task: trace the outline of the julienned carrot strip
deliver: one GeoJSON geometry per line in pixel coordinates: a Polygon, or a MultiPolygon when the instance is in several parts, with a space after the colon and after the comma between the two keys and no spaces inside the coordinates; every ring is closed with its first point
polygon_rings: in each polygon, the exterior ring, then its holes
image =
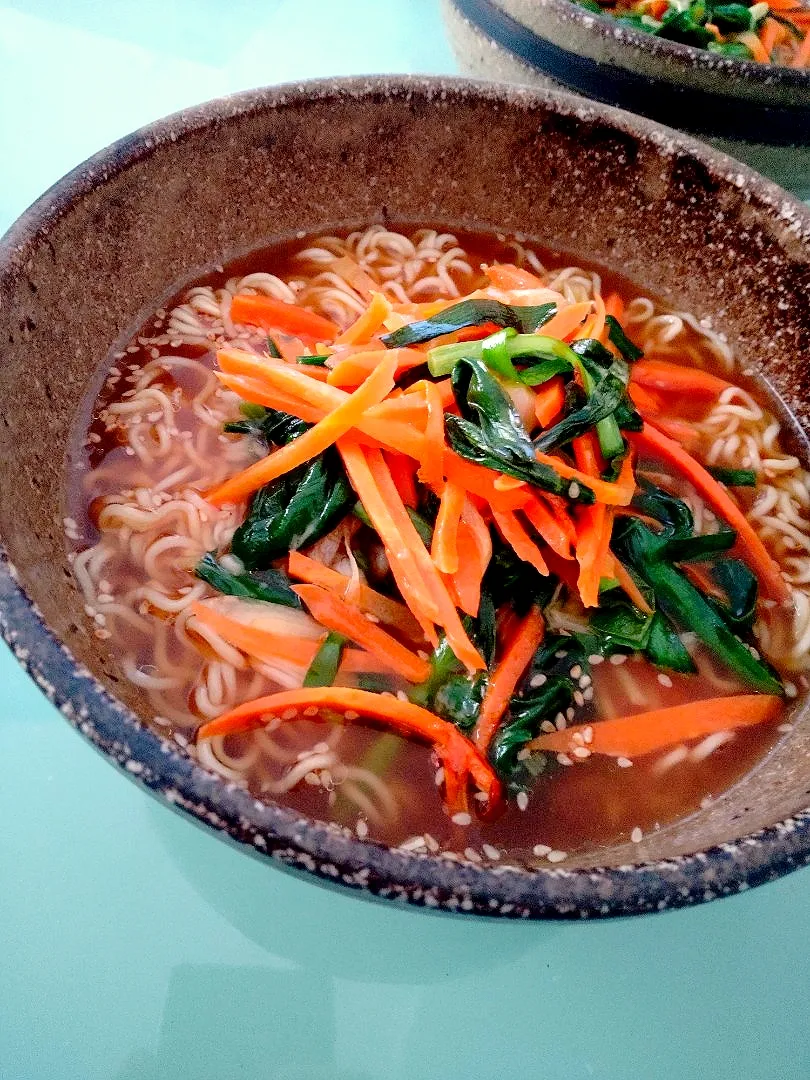
{"type": "Polygon", "coordinates": [[[537,389],[534,405],[535,418],[542,428],[550,427],[554,420],[563,409],[565,404],[565,396],[564,383],[561,376],[555,376],[537,389]]]}
{"type": "Polygon", "coordinates": [[[533,749],[556,752],[569,752],[577,743],[574,738],[591,736],[591,742],[583,743],[591,752],[632,759],[656,752],[678,743],[689,742],[713,733],[761,723],[777,718],[782,707],[782,699],[776,696],[755,694],[706,699],[629,716],[606,720],[590,725],[578,725],[537,738],[527,745],[533,749]]]}
{"type": "Polygon", "coordinates": [[[238,294],[232,298],[230,314],[234,322],[258,326],[266,330],[280,330],[295,335],[304,335],[319,341],[333,342],[340,329],[329,320],[300,307],[262,295],[238,294]]]}
{"type": "Polygon", "coordinates": [[[625,594],[636,607],[646,615],[653,615],[653,610],[641,592],[632,576],[619,559],[614,557],[613,573],[625,594]]]}
{"type": "Polygon", "coordinates": [[[396,487],[404,504],[408,507],[415,509],[418,501],[418,496],[416,486],[416,465],[413,460],[405,455],[389,452],[384,455],[396,487]]]}
{"type": "Polygon", "coordinates": [[[559,340],[566,340],[578,331],[592,310],[592,303],[588,301],[574,303],[561,309],[545,324],[537,332],[543,336],[555,338],[559,340]]]}
{"type": "Polygon", "coordinates": [[[629,435],[630,440],[640,453],[659,458],[676,468],[711,506],[713,510],[737,532],[737,541],[741,557],[758,577],[767,595],[778,602],[786,602],[790,596],[790,591],[776,563],[769,554],[755,531],[723,485],[716,480],[689,454],[676,442],[646,423],[643,430],[629,435]]]}
{"type": "MultiPolygon", "coordinates": [[[[379,488],[370,467],[368,458],[375,451],[367,451],[354,440],[345,437],[337,443],[349,479],[385,548],[391,569],[403,599],[427,634],[427,625],[439,622],[439,612],[436,602],[427,586],[413,551],[401,534],[391,510],[379,488]]],[[[437,640],[433,632],[433,641],[437,640]]]]}
{"type": "Polygon", "coordinates": [[[496,288],[506,290],[515,290],[543,288],[546,284],[541,278],[534,274],[513,264],[504,264],[494,263],[485,268],[485,273],[491,284],[496,288]]]}
{"type": "Polygon", "coordinates": [[[589,431],[582,435],[572,440],[572,447],[578,468],[591,479],[598,478],[604,467],[604,462],[596,435],[593,431],[589,431]]]}
{"type": "MultiPolygon", "coordinates": [[[[600,581],[602,576],[604,556],[608,549],[612,519],[603,503],[579,508],[577,515],[577,527],[576,558],[579,565],[578,590],[584,607],[598,607],[600,581]]],[[[574,456],[580,469],[590,478],[598,477],[604,464],[595,433],[590,431],[573,440],[574,456]]]]}
{"type": "Polygon", "coordinates": [[[560,496],[547,492],[536,493],[535,498],[548,507],[560,527],[563,531],[570,545],[575,544],[577,535],[575,526],[569,512],[569,504],[560,496]]]}
{"type": "Polygon", "coordinates": [[[464,489],[449,481],[444,484],[432,539],[431,556],[438,570],[445,574],[452,575],[457,572],[459,565],[458,538],[459,525],[466,495],[464,489]]]}
{"type": "Polygon", "coordinates": [[[368,306],[355,322],[335,338],[335,344],[358,344],[367,342],[382,326],[385,320],[391,312],[391,304],[382,293],[374,292],[368,306]]]}
{"type": "Polygon", "coordinates": [[[419,477],[425,485],[438,482],[443,478],[443,456],[445,443],[444,412],[440,393],[432,382],[424,382],[425,399],[427,406],[427,424],[425,430],[425,454],[419,470],[419,477]]]}
{"type": "Polygon", "coordinates": [[[539,549],[515,513],[508,511],[500,511],[493,508],[493,518],[505,541],[509,544],[520,559],[529,563],[543,576],[548,576],[548,567],[539,549]]]}
{"type": "Polygon", "coordinates": [[[532,498],[522,509],[526,517],[542,538],[561,558],[572,559],[571,545],[568,535],[565,529],[542,501],[538,498],[532,498]]]}
{"type": "Polygon", "coordinates": [[[453,578],[459,605],[465,613],[476,617],[479,611],[482,581],[492,555],[492,541],[489,528],[469,494],[465,499],[458,534],[459,566],[453,578]]]}
{"type": "Polygon", "coordinates": [[[362,385],[342,404],[327,416],[290,443],[283,446],[207,493],[206,498],[214,505],[240,501],[274,479],[320,454],[356,425],[370,406],[383,400],[393,387],[396,358],[392,357],[389,361],[384,360],[362,385]]]}
{"type": "Polygon", "coordinates": [[[785,34],[785,29],[778,22],[773,19],[766,17],[759,34],[762,45],[770,60],[771,54],[777,42],[785,34]]]}
{"type": "MultiPolygon", "coordinates": [[[[452,387],[452,382],[450,378],[445,378],[432,383],[438,393],[443,408],[446,411],[455,405],[455,398],[452,387]]],[[[404,397],[408,398],[424,394],[424,390],[425,380],[421,380],[404,389],[404,397]]]]}
{"type": "MultiPolygon", "coordinates": [[[[447,640],[456,657],[472,672],[484,669],[486,665],[467,635],[442,579],[421,539],[417,533],[397,492],[389,471],[381,454],[370,450],[367,454],[367,462],[378,491],[389,510],[399,534],[413,555],[422,577],[438,610],[437,622],[444,628],[447,640]]],[[[404,591],[403,598],[410,605],[408,594],[404,591]]]]}
{"type": "Polygon", "coordinates": [[[408,681],[418,683],[425,681],[431,673],[429,663],[408,649],[379,626],[368,619],[358,607],[343,600],[335,594],[315,585],[297,585],[292,587],[304,603],[316,621],[330,630],[343,634],[375,656],[408,681]]]}
{"type": "Polygon", "coordinates": [[[249,625],[218,610],[204,601],[195,601],[192,605],[192,613],[197,620],[237,649],[263,661],[283,661],[305,669],[309,666],[319,645],[319,638],[298,637],[287,632],[271,630],[249,625]]]}
{"type": "Polygon", "coordinates": [[[355,387],[366,379],[370,373],[389,352],[394,352],[397,357],[396,373],[398,377],[405,372],[426,363],[425,353],[408,347],[394,350],[375,349],[352,355],[338,362],[328,373],[327,381],[332,385],[343,387],[355,387]]]}
{"type": "Polygon", "coordinates": [[[628,388],[628,392],[634,404],[639,411],[646,412],[653,416],[658,416],[666,411],[664,400],[660,395],[647,387],[635,382],[631,379],[628,388]]]}
{"type": "Polygon", "coordinates": [[[482,753],[486,753],[521,677],[534,656],[545,635],[545,622],[541,608],[534,605],[520,623],[490,678],[480,709],[473,737],[476,744],[482,753]]]}
{"type": "Polygon", "coordinates": [[[443,468],[446,478],[453,481],[499,510],[512,510],[523,506],[533,494],[527,484],[510,491],[499,491],[495,486],[495,481],[500,474],[462,458],[446,447],[443,456],[443,468]]]}
{"type": "Polygon", "coordinates": [[[592,313],[585,323],[574,333],[573,340],[582,340],[590,338],[600,339],[604,331],[605,325],[605,310],[604,303],[599,293],[596,293],[590,305],[593,309],[592,313]]]}
{"type": "Polygon", "coordinates": [[[245,401],[281,410],[310,423],[315,423],[324,418],[325,411],[313,405],[306,403],[296,396],[289,395],[281,391],[270,389],[263,381],[245,376],[229,375],[222,372],[214,372],[221,384],[234,392],[245,401]]]}
{"type": "Polygon", "coordinates": [[[591,489],[598,501],[608,505],[628,506],[632,499],[636,486],[628,456],[626,457],[618,481],[612,483],[590,477],[581,471],[568,465],[559,458],[539,451],[535,454],[537,461],[548,465],[562,478],[572,480],[591,489]]]}
{"type": "Polygon", "coordinates": [[[470,741],[466,739],[454,725],[417,705],[388,696],[357,689],[341,687],[319,687],[276,693],[244,704],[203,725],[197,733],[197,740],[255,730],[266,725],[271,717],[283,720],[290,710],[302,711],[313,708],[334,714],[342,722],[369,719],[386,723],[402,735],[424,739],[434,746],[448,776],[458,785],[466,786],[469,777],[487,797],[487,806],[491,809],[501,798],[501,784],[490,765],[470,741]]]}
{"type": "MultiPolygon", "coordinates": [[[[419,630],[407,606],[384,595],[361,582],[357,594],[357,602],[363,611],[373,615],[383,623],[393,627],[409,636],[417,639],[421,636],[419,630]]],[[[351,582],[349,577],[297,551],[290,551],[288,559],[288,573],[292,578],[325,588],[344,599],[351,582]]]]}
{"type": "Polygon", "coordinates": [[[726,389],[732,385],[727,381],[702,369],[685,365],[671,363],[661,360],[639,360],[632,366],[631,381],[650,389],[662,392],[687,394],[694,399],[713,401],[726,389]]]}
{"type": "MultiPolygon", "coordinates": [[[[624,314],[625,306],[623,299],[618,293],[614,291],[609,294],[605,299],[605,315],[612,317],[621,323],[622,318],[624,314]]],[[[661,0],[664,4],[667,0],[661,0]]]]}
{"type": "MultiPolygon", "coordinates": [[[[292,365],[267,358],[263,359],[242,350],[222,348],[217,355],[220,366],[228,375],[243,376],[264,384],[268,399],[248,398],[273,407],[273,394],[280,391],[286,402],[297,397],[302,404],[297,408],[274,405],[308,420],[303,408],[311,415],[313,408],[318,407],[326,415],[347,402],[351,395],[339,388],[310,380],[292,365]]],[[[397,422],[395,415],[400,408],[398,399],[383,401],[367,409],[357,422],[357,428],[387,446],[420,460],[424,455],[424,437],[409,424],[397,422]]]]}

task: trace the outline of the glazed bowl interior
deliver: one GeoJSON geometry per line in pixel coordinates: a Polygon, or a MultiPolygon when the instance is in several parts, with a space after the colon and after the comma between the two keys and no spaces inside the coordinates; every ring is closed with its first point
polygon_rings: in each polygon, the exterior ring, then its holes
{"type": "MultiPolygon", "coordinates": [[[[793,442],[802,449],[810,402],[804,363],[810,349],[810,215],[780,190],[713,152],[645,121],[570,97],[446,80],[376,79],[259,91],[181,113],[115,145],[62,181],[23,217],[0,248],[0,397],[0,532],[16,577],[6,576],[0,596],[5,634],[40,683],[97,745],[144,782],[203,820],[263,850],[329,852],[330,832],[277,807],[265,807],[196,766],[180,746],[165,744],[136,719],[142,704],[92,634],[67,562],[64,538],[64,462],[67,442],[101,360],[160,302],[213,265],[281,238],[373,222],[438,223],[459,228],[520,234],[620,273],[675,307],[707,318],[732,341],[742,364],[762,374],[798,420],[793,442]],[[52,639],[28,608],[31,599],[52,639]]],[[[792,731],[751,775],[709,808],[634,847],[604,849],[569,863],[572,882],[578,867],[618,867],[641,857],[649,863],[722,845],[780,822],[810,805],[810,725],[802,712],[792,731]]],[[[376,845],[337,836],[346,865],[358,872],[382,855],[376,845]]],[[[404,859],[384,872],[407,878],[416,863],[404,859]]],[[[551,873],[565,894],[563,870],[527,872],[528,879],[551,873]]],[[[430,881],[430,859],[417,872],[430,881]]]]}

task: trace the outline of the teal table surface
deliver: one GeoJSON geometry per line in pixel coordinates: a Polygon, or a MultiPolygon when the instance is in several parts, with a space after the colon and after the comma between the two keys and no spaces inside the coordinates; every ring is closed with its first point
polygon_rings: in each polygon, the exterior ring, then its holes
{"type": "MultiPolygon", "coordinates": [[[[230,848],[144,795],[93,752],[48,704],[0,645],[0,1079],[5,1080],[228,1080],[245,1077],[285,1080],[373,1080],[537,1077],[546,1080],[766,1080],[799,1080],[810,1075],[810,873],[806,870],[748,894],[679,913],[595,924],[515,924],[454,919],[367,902],[287,876],[230,848]]],[[[229,0],[20,0],[0,8],[0,232],[52,181],[95,150],[143,123],[192,103],[243,88],[304,77],[385,71],[453,72],[454,60],[445,41],[435,0],[229,0]]]]}

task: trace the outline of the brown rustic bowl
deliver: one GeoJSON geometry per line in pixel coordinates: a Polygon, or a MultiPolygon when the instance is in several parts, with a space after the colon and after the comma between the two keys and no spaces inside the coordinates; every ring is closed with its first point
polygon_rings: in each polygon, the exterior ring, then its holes
{"type": "MultiPolygon", "coordinates": [[[[0,620],[4,637],[41,688],[88,740],[144,788],[221,834],[277,863],[374,894],[452,910],[534,917],[628,914],[697,902],[752,886],[810,861],[810,722],[802,709],[793,730],[754,773],[702,812],[635,845],[606,848],[557,868],[472,865],[385,848],[254,797],[205,770],[188,753],[141,722],[138,697],[91,634],[66,559],[63,531],[64,459],[68,436],[99,364],[113,344],[136,328],[144,313],[211,266],[279,237],[370,222],[428,222],[517,233],[617,270],[728,334],[745,366],[759,370],[805,426],[810,404],[804,361],[810,350],[810,212],[773,185],[707,148],[644,120],[564,95],[438,79],[389,77],[313,83],[251,92],[182,112],[123,139],[60,181],[25,214],[0,243],[0,527],[5,548],[0,565],[0,620]]],[[[804,436],[797,426],[793,441],[805,452],[804,436]]]]}
{"type": "Polygon", "coordinates": [[[612,17],[591,12],[571,0],[441,0],[450,39],[464,75],[570,90],[612,104],[696,135],[763,172],[802,198],[810,198],[810,71],[718,56],[708,51],[650,35],[623,24],[612,17]]]}

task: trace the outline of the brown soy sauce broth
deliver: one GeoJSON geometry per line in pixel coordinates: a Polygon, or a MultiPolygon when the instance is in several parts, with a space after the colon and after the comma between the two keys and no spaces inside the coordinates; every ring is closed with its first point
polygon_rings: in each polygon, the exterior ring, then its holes
{"type": "MultiPolygon", "coordinates": [[[[696,812],[754,768],[779,739],[783,715],[777,721],[742,730],[701,760],[696,760],[692,744],[679,760],[665,761],[668,751],[640,759],[625,768],[613,759],[594,755],[585,762],[563,767],[551,755],[546,771],[539,777],[524,811],[512,799],[497,820],[463,827],[452,823],[442,809],[440,786],[436,783],[437,762],[427,747],[369,727],[346,725],[340,737],[340,758],[350,764],[385,759],[384,781],[397,805],[397,815],[380,821],[368,820],[368,836],[383,843],[398,844],[410,837],[427,835],[445,849],[480,852],[485,844],[509,856],[530,858],[533,846],[574,853],[626,841],[636,828],[646,835],[696,812]]],[[[107,381],[95,399],[89,424],[84,425],[72,456],[68,505],[84,536],[92,543],[95,527],[94,501],[125,486],[132,459],[97,419],[102,407],[118,399],[129,378],[155,355],[150,341],[163,331],[165,315],[191,284],[220,287],[230,278],[269,269],[283,280],[299,273],[293,256],[313,239],[299,238],[243,256],[191,282],[133,334],[130,344],[109,358],[106,367],[121,374],[107,381]],[[103,463],[109,469],[106,481],[94,488],[94,500],[88,502],[80,478],[103,463]]],[[[592,666],[594,701],[578,709],[573,724],[740,691],[744,689],[718,671],[699,649],[692,649],[700,669],[698,675],[667,674],[668,685],[662,685],[658,671],[640,658],[592,666]]],[[[339,783],[333,790],[305,782],[280,795],[267,795],[266,780],[279,778],[262,767],[247,769],[244,782],[255,795],[282,803],[303,814],[355,827],[358,809],[341,796],[339,783]]],[[[452,230],[473,264],[514,260],[514,251],[507,238],[452,230]]],[[[578,266],[601,273],[603,295],[615,290],[626,300],[641,293],[618,275],[535,244],[529,245],[546,267],[578,266]]],[[[290,720],[272,736],[284,744],[305,749],[322,740],[329,727],[311,720],[290,720]]],[[[686,327],[680,358],[729,376],[695,332],[686,327]]],[[[732,376],[788,424],[790,439],[795,444],[795,425],[782,407],[757,381],[732,376]]],[[[213,368],[213,352],[202,345],[180,345],[170,351],[213,368]]],[[[693,400],[678,401],[678,415],[694,421],[703,418],[693,400]]],[[[166,374],[166,388],[183,387],[183,375],[166,374]]],[[[111,653],[122,656],[122,642],[114,636],[106,643],[111,653]]],[[[225,742],[236,750],[253,736],[239,736],[225,742]]],[[[465,292],[483,284],[483,276],[462,282],[465,292]]],[[[177,423],[193,423],[193,418],[181,409],[177,423]]],[[[146,665],[153,659],[146,648],[139,658],[146,665]]],[[[670,490],[678,494],[678,481],[670,476],[670,490]]],[[[677,358],[665,349],[660,358],[677,358]]],[[[743,501],[754,497],[743,490],[743,501]]],[[[142,714],[150,720],[147,703],[142,714]]]]}

